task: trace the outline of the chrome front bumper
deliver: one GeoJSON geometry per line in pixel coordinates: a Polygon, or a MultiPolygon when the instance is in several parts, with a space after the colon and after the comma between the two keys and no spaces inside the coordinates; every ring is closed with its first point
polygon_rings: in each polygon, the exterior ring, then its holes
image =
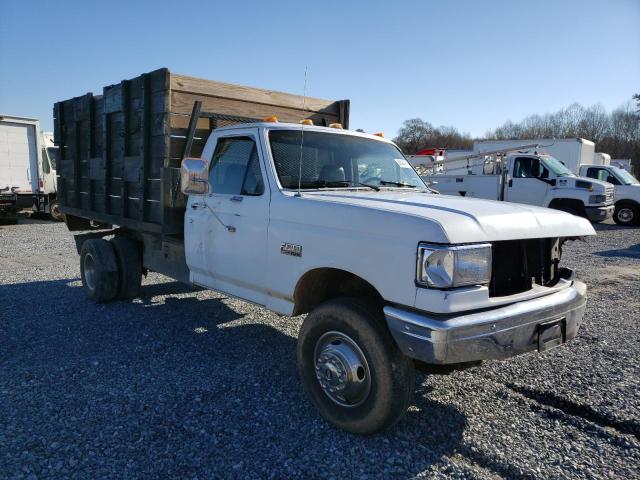
{"type": "Polygon", "coordinates": [[[574,280],[569,286],[552,294],[494,309],[456,315],[431,315],[425,312],[413,312],[389,306],[384,308],[384,313],[392,335],[405,355],[430,364],[450,364],[491,359],[503,359],[537,349],[542,351],[575,338],[582,320],[586,304],[586,284],[574,280]]]}

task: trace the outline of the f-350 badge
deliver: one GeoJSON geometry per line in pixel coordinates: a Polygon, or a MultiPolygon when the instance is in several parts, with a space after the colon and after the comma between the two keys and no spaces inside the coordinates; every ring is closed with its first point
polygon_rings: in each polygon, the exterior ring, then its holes
{"type": "Polygon", "coordinates": [[[302,255],[302,246],[289,243],[282,243],[281,246],[281,254],[299,257],[303,256],[302,255]]]}

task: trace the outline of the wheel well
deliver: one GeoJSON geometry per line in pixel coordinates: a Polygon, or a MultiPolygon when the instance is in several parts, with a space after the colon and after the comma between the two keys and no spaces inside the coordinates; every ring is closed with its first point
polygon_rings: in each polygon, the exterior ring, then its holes
{"type": "Polygon", "coordinates": [[[629,199],[621,199],[615,203],[615,207],[621,207],[625,205],[628,205],[633,206],[637,208],[640,208],[640,203],[636,202],[635,200],[629,199]]]}
{"type": "Polygon", "coordinates": [[[369,282],[354,274],[343,270],[332,268],[318,268],[305,273],[297,283],[294,294],[294,316],[309,312],[322,303],[333,298],[346,297],[368,298],[382,305],[383,298],[376,289],[369,282]]]}
{"type": "Polygon", "coordinates": [[[584,204],[581,200],[573,199],[555,199],[550,202],[549,207],[554,209],[563,210],[567,209],[576,211],[578,213],[583,216],[586,216],[586,213],[584,204]]]}

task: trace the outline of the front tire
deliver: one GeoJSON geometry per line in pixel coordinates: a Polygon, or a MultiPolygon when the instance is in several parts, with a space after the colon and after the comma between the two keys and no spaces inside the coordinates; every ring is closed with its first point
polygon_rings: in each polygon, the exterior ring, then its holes
{"type": "Polygon", "coordinates": [[[118,266],[116,256],[111,244],[107,241],[103,239],[91,239],[85,241],[82,245],[80,258],[81,274],[82,283],[88,298],[96,302],[107,302],[113,299],[116,295],[118,291],[118,266]]]}
{"type": "Polygon", "coordinates": [[[626,203],[624,204],[616,205],[614,213],[613,218],[616,224],[621,225],[629,226],[636,225],[640,223],[640,210],[637,206],[630,204],[626,203]]]}
{"type": "Polygon", "coordinates": [[[297,353],[298,367],[304,388],[311,401],[325,420],[346,431],[359,434],[373,434],[391,426],[400,419],[412,401],[415,388],[415,373],[413,362],[401,353],[387,329],[381,309],[357,299],[345,298],[325,302],[309,314],[303,324],[298,341],[297,353]]]}

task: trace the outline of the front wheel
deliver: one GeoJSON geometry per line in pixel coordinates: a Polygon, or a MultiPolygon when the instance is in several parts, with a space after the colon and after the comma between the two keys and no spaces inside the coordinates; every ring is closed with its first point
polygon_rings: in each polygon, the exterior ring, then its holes
{"type": "Polygon", "coordinates": [[[304,322],[298,340],[297,355],[299,371],[304,388],[311,401],[325,420],[348,432],[363,434],[372,434],[391,426],[399,420],[411,403],[415,388],[415,375],[413,362],[402,354],[387,330],[381,309],[357,299],[345,298],[326,302],[310,313],[304,322]]]}
{"type": "Polygon", "coordinates": [[[640,213],[639,209],[635,205],[627,204],[616,205],[613,218],[616,224],[629,226],[634,225],[640,223],[640,213]]]}

